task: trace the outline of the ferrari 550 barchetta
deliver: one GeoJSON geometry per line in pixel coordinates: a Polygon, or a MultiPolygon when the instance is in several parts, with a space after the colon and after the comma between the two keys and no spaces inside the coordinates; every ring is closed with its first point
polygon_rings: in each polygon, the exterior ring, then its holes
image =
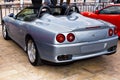
{"type": "Polygon", "coordinates": [[[56,63],[60,63],[69,62],[77,60],[82,59],[93,57],[108,54],[112,54],[116,52],[118,38],[117,33],[116,27],[113,25],[107,22],[101,20],[97,20],[85,17],[80,14],[78,8],[75,6],[66,6],[68,7],[60,6],[51,6],[43,5],[40,7],[28,7],[22,10],[17,14],[16,15],[12,13],[7,16],[4,17],[2,21],[3,22],[2,27],[2,32],[4,39],[9,40],[7,39],[11,39],[13,40],[17,43],[27,52],[30,63],[35,66],[42,64],[41,60],[44,60],[56,63]]]}

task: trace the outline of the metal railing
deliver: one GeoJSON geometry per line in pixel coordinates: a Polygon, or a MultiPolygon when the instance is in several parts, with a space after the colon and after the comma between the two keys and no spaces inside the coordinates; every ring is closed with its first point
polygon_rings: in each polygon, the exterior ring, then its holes
{"type": "Polygon", "coordinates": [[[0,5],[0,25],[2,22],[2,18],[7,15],[11,13],[14,13],[15,14],[22,10],[24,8],[31,5],[32,4],[22,4],[24,5],[16,4],[4,4],[0,5]]]}
{"type": "MultiPolygon", "coordinates": [[[[32,5],[30,4],[22,4],[24,5],[16,4],[2,4],[4,5],[0,5],[0,25],[2,21],[1,21],[3,17],[11,13],[17,14],[15,13],[17,13],[25,7],[28,6],[32,5]]],[[[95,10],[96,9],[100,9],[110,4],[111,3],[96,3],[92,2],[88,2],[86,3],[76,3],[76,4],[79,9],[81,13],[83,11],[87,11],[91,12],[95,10]]],[[[73,4],[72,2],[71,4],[73,4]]]]}

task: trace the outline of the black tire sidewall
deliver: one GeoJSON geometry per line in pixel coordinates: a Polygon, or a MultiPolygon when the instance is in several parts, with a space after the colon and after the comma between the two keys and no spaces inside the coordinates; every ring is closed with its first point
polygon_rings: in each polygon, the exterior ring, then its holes
{"type": "Polygon", "coordinates": [[[42,64],[40,57],[38,52],[37,47],[33,39],[31,38],[27,40],[27,45],[26,43],[27,49],[27,56],[28,54],[28,43],[30,40],[34,43],[36,51],[35,57],[35,61],[33,62],[31,62],[29,56],[28,57],[29,62],[34,66],[37,66],[42,64]]]}
{"type": "Polygon", "coordinates": [[[2,35],[5,40],[9,40],[10,38],[7,31],[7,27],[6,30],[5,29],[6,32],[6,36],[4,36],[3,28],[6,27],[6,24],[2,24],[2,35]]]}

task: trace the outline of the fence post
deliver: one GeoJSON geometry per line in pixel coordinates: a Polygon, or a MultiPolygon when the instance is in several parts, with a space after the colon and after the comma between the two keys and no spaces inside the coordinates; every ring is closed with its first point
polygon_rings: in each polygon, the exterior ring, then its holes
{"type": "Polygon", "coordinates": [[[2,6],[0,4],[0,15],[1,23],[0,24],[2,24],[2,6]]]}

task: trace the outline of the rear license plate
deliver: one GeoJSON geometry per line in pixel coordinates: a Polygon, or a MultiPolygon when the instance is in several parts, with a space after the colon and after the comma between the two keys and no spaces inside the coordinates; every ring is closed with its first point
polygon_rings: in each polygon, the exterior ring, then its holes
{"type": "Polygon", "coordinates": [[[86,45],[81,47],[81,53],[86,53],[95,52],[103,50],[106,46],[106,43],[101,43],[97,44],[92,44],[86,45]]]}

